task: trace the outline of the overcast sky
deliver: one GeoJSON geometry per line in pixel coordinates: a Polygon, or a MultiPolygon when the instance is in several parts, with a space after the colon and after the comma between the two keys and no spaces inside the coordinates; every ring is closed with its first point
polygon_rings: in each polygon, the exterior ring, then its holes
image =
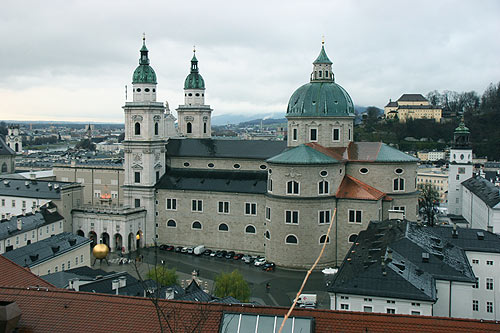
{"type": "Polygon", "coordinates": [[[492,82],[500,82],[500,1],[330,1],[219,1],[215,0],[205,1],[43,1],[1,0],[0,13],[0,119],[19,120],[53,120],[123,122],[123,105],[125,101],[125,85],[131,86],[132,73],[138,64],[142,33],[145,32],[151,63],[158,77],[158,100],[169,102],[171,110],[183,103],[183,82],[189,71],[192,48],[196,45],[200,71],[206,82],[206,102],[212,106],[215,115],[228,114],[260,114],[269,112],[284,113],[289,99],[294,90],[308,81],[314,59],[319,53],[323,34],[327,53],[332,61],[336,82],[347,90],[356,105],[383,107],[390,98],[396,99],[403,93],[427,93],[432,90],[476,91],[480,93],[492,82]]]}

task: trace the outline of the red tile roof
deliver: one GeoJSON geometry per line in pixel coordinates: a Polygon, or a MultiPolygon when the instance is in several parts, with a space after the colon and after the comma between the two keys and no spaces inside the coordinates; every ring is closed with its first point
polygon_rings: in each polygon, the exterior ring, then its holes
{"type": "MultiPolygon", "coordinates": [[[[0,299],[7,301],[16,301],[22,311],[21,319],[18,325],[18,332],[90,332],[94,331],[127,332],[160,332],[158,316],[150,299],[131,297],[78,292],[62,290],[40,291],[17,288],[0,287],[0,299]]],[[[291,316],[314,318],[315,327],[314,332],[437,332],[442,333],[451,332],[499,332],[500,326],[498,322],[402,315],[394,315],[323,310],[295,309],[291,316]]],[[[162,318],[162,324],[165,332],[219,332],[222,317],[225,312],[248,313],[267,315],[285,315],[287,308],[236,305],[160,300],[159,305],[168,321],[162,318]]]]}
{"type": "Polygon", "coordinates": [[[385,194],[387,193],[382,192],[371,186],[347,174],[342,181],[337,191],[336,196],[337,198],[354,199],[369,200],[373,200],[377,201],[381,199],[388,200],[393,200],[385,194]]]}
{"type": "Polygon", "coordinates": [[[37,286],[54,288],[56,287],[30,272],[26,267],[26,269],[18,265],[17,264],[1,255],[0,256],[0,286],[23,287],[37,286]]]}

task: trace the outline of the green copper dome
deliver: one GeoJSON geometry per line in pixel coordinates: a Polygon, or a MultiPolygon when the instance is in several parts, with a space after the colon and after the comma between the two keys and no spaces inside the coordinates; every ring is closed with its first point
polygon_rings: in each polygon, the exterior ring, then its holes
{"type": "Polygon", "coordinates": [[[153,84],[157,84],[157,80],[156,75],[152,67],[149,66],[150,62],[148,56],[148,50],[145,44],[145,40],[143,37],[143,45],[140,51],[141,55],[139,61],[139,65],[136,69],[133,74],[133,79],[132,83],[135,84],[144,83],[153,84]]]}
{"type": "Polygon", "coordinates": [[[204,81],[202,77],[199,73],[198,65],[198,61],[195,55],[194,53],[191,62],[191,70],[190,74],[186,77],[184,87],[184,89],[205,89],[205,85],[204,81]]]}
{"type": "Polygon", "coordinates": [[[297,89],[292,95],[289,101],[286,116],[319,117],[327,117],[354,116],[354,105],[348,93],[339,85],[333,82],[310,82],[297,89]]]}
{"type": "Polygon", "coordinates": [[[322,47],[320,53],[316,60],[312,63],[315,64],[332,64],[331,60],[328,57],[324,48],[324,44],[323,42],[322,47]]]}
{"type": "Polygon", "coordinates": [[[465,125],[463,116],[459,125],[455,130],[454,133],[457,134],[470,134],[470,132],[469,130],[465,125]]]}

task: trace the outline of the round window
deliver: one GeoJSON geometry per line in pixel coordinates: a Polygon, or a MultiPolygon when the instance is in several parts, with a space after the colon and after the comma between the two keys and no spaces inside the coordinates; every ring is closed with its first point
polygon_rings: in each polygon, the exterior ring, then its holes
{"type": "Polygon", "coordinates": [[[188,162],[184,162],[184,164],[182,164],[186,167],[189,167],[190,165],[190,163],[188,162]]]}
{"type": "Polygon", "coordinates": [[[196,93],[195,96],[199,97],[201,95],[198,93],[196,93]]]}
{"type": "Polygon", "coordinates": [[[326,170],[323,170],[320,172],[320,176],[325,177],[329,174],[328,173],[326,170]]]}
{"type": "Polygon", "coordinates": [[[141,88],[137,88],[136,91],[137,92],[141,92],[141,88]]]}
{"type": "Polygon", "coordinates": [[[241,167],[239,163],[238,165],[237,163],[233,165],[233,168],[238,169],[241,167]]]}
{"type": "Polygon", "coordinates": [[[153,88],[152,91],[155,92],[155,88],[153,88]]]}
{"type": "Polygon", "coordinates": [[[210,168],[213,168],[214,166],[214,164],[212,163],[208,163],[208,165],[206,165],[210,168]]]}
{"type": "Polygon", "coordinates": [[[397,168],[396,170],[395,168],[395,173],[398,174],[403,174],[404,172],[405,171],[401,168],[397,168]]]}
{"type": "Polygon", "coordinates": [[[362,174],[366,174],[370,171],[366,168],[362,168],[358,171],[362,174]]]}
{"type": "Polygon", "coordinates": [[[461,154],[460,157],[461,160],[465,159],[464,158],[464,154],[461,154]]]}
{"type": "Polygon", "coordinates": [[[267,166],[265,165],[260,165],[260,167],[259,168],[263,170],[267,169],[267,166]]]}
{"type": "Polygon", "coordinates": [[[149,88],[145,88],[145,92],[149,92],[151,90],[149,88]]]}
{"type": "Polygon", "coordinates": [[[189,93],[188,96],[192,96],[192,93],[189,93]]]}
{"type": "Polygon", "coordinates": [[[268,172],[270,174],[272,174],[272,169],[269,169],[268,172]]]}

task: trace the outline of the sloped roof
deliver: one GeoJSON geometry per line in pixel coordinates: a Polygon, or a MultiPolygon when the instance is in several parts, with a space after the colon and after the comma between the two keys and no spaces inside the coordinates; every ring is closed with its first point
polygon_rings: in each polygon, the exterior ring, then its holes
{"type": "Polygon", "coordinates": [[[385,197],[386,193],[382,192],[371,186],[347,174],[343,179],[337,191],[336,196],[338,198],[349,199],[372,200],[376,201],[381,199],[385,197]]]}
{"type": "Polygon", "coordinates": [[[251,159],[266,159],[278,154],[286,148],[286,141],[252,140],[233,140],[211,139],[200,139],[182,138],[180,139],[169,139],[167,146],[167,156],[178,157],[234,158],[251,159]]]}
{"type": "Polygon", "coordinates": [[[46,208],[42,207],[39,211],[34,214],[30,212],[25,215],[14,216],[7,220],[2,220],[0,223],[0,239],[5,239],[12,236],[32,230],[36,229],[47,224],[50,224],[65,219],[57,211],[51,212],[46,208]],[[21,230],[17,230],[17,226],[19,220],[22,224],[21,230]]]}
{"type": "Polygon", "coordinates": [[[409,101],[414,102],[423,101],[427,101],[427,99],[421,94],[403,94],[398,100],[398,102],[409,101]]]}
{"type": "Polygon", "coordinates": [[[163,189],[182,190],[205,191],[223,192],[246,193],[254,193],[259,194],[266,193],[267,179],[267,172],[263,171],[224,170],[194,169],[187,169],[173,168],[168,170],[156,184],[156,188],[163,189]]]}
{"type": "Polygon", "coordinates": [[[453,244],[467,251],[485,252],[494,253],[500,253],[500,240],[499,235],[492,233],[482,229],[458,228],[457,231],[456,237],[452,237],[452,228],[448,227],[449,228],[431,228],[430,231],[436,234],[440,237],[453,244]]]}
{"type": "Polygon", "coordinates": [[[0,195],[6,196],[17,197],[52,199],[59,199],[61,196],[61,192],[62,188],[71,185],[81,186],[81,184],[55,181],[37,180],[15,179],[2,177],[0,180],[0,195]]]}
{"type": "Polygon", "coordinates": [[[0,155],[16,155],[16,153],[6,144],[4,140],[0,137],[0,155]]]}
{"type": "Polygon", "coordinates": [[[395,101],[389,101],[387,105],[384,107],[397,107],[398,105],[399,104],[395,101]]]}
{"type": "Polygon", "coordinates": [[[51,288],[55,288],[54,286],[36,275],[30,272],[29,270],[22,267],[0,254],[0,286],[9,287],[21,287],[26,288],[32,286],[37,286],[51,288]]]}
{"type": "Polygon", "coordinates": [[[327,164],[334,164],[340,162],[334,158],[319,151],[305,144],[303,144],[295,147],[290,148],[278,155],[268,159],[267,162],[277,164],[295,164],[304,165],[327,164]]]}
{"type": "Polygon", "coordinates": [[[477,177],[472,177],[460,183],[482,200],[485,204],[491,208],[500,208],[499,204],[500,202],[500,189],[493,184],[489,181],[479,176],[475,176],[477,177]]]}
{"type": "MultiPolygon", "coordinates": [[[[0,287],[0,298],[6,301],[15,301],[23,312],[17,328],[19,333],[30,332],[89,332],[93,331],[106,332],[160,332],[158,317],[150,299],[137,297],[109,295],[58,290],[40,291],[17,288],[0,287]]],[[[363,331],[378,332],[437,332],[441,333],[490,332],[498,332],[498,324],[494,321],[402,315],[396,315],[296,308],[291,316],[310,318],[314,318],[314,332],[319,333],[337,331],[359,332],[363,331]]],[[[220,332],[221,321],[224,313],[241,313],[284,316],[289,308],[280,307],[235,305],[215,303],[203,303],[167,300],[159,300],[158,305],[168,318],[168,323],[162,318],[163,328],[175,332],[201,332],[216,333],[220,332]]]]}

